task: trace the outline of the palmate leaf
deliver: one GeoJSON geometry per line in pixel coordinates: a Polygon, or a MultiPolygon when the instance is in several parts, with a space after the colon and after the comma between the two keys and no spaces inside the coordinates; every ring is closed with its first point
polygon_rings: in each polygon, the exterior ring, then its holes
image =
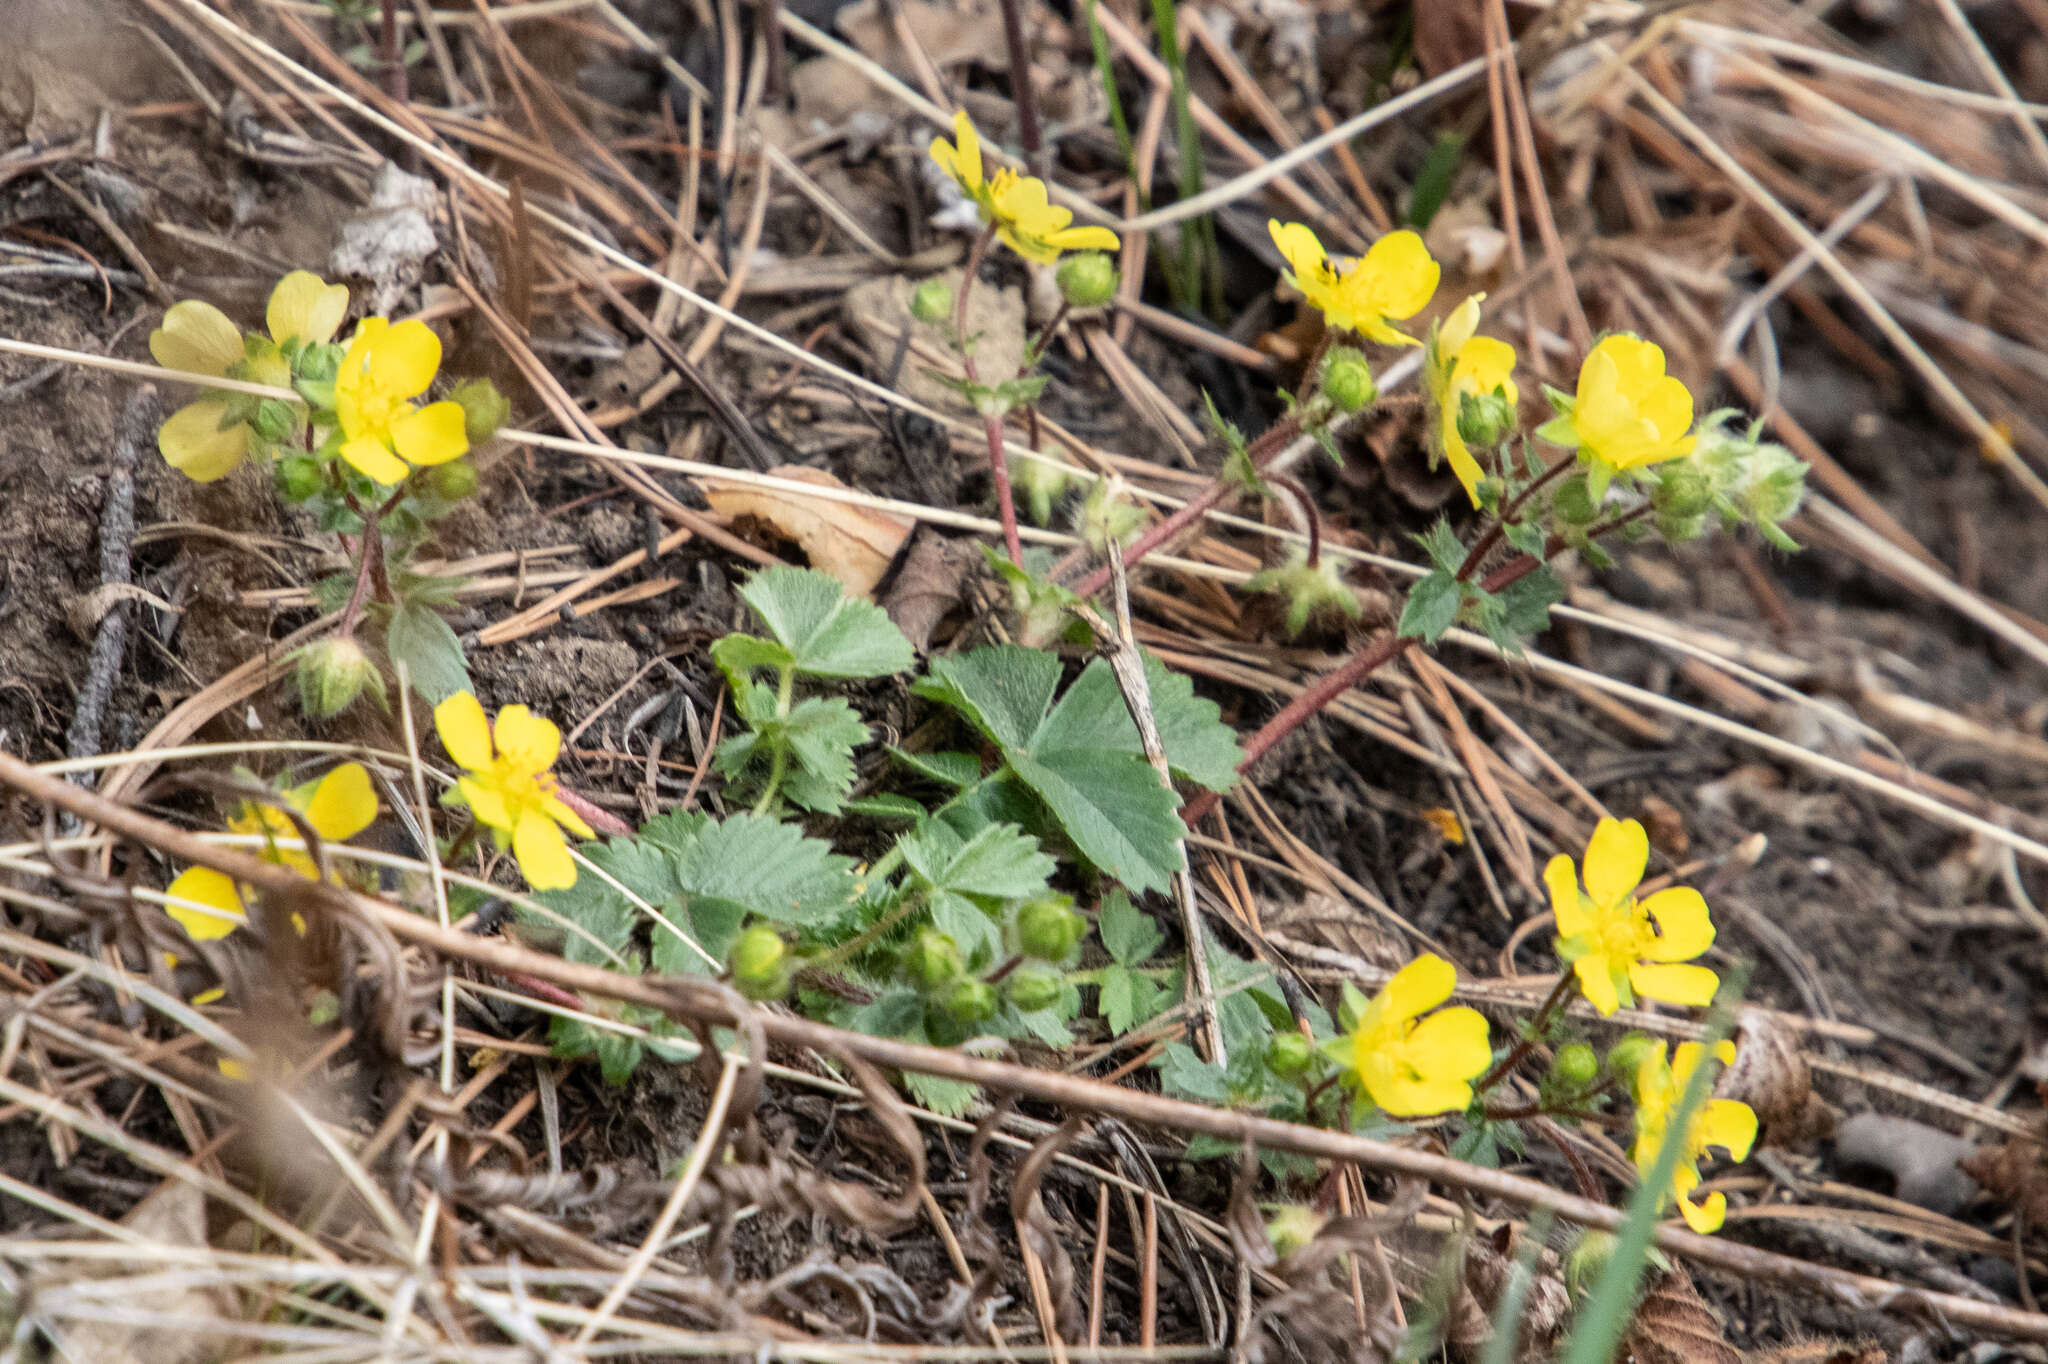
{"type": "MultiPolygon", "coordinates": [[[[789,666],[804,675],[839,678],[865,678],[889,675],[910,668],[915,658],[913,647],[881,609],[873,604],[846,596],[840,581],[820,571],[775,567],[753,575],[739,592],[790,657],[789,666]]],[[[763,651],[749,650],[758,657],[763,651]]]]}
{"type": "Polygon", "coordinates": [[[1042,892],[1057,866],[1055,859],[1041,850],[1037,839],[1009,823],[991,824],[965,841],[942,823],[905,837],[900,844],[906,861],[916,875],[931,888],[995,899],[1017,899],[1042,892]]]}

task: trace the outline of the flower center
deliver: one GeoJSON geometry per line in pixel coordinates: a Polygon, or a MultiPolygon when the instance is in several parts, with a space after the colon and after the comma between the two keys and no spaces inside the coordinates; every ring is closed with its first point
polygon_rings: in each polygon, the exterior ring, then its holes
{"type": "Polygon", "coordinates": [[[1631,897],[1611,906],[1603,907],[1597,912],[1592,933],[1599,953],[1617,960],[1629,961],[1640,960],[1655,936],[1646,914],[1640,909],[1637,901],[1631,897]]]}

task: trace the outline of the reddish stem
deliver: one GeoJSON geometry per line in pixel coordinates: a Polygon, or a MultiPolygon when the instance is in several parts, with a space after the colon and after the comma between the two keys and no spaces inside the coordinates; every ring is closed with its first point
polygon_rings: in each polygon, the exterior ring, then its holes
{"type": "MultiPolygon", "coordinates": [[[[998,509],[1006,550],[1013,565],[1022,567],[1022,552],[1011,481],[1003,445],[1003,422],[1000,416],[982,413],[982,423],[988,447],[992,480],[997,495],[998,509]]],[[[975,240],[964,268],[962,284],[956,300],[955,339],[961,354],[964,372],[969,385],[980,385],[980,380],[966,331],[969,298],[981,265],[994,235],[993,225],[985,227],[975,240]]]]}
{"type": "Polygon", "coordinates": [[[1514,521],[1516,515],[1531,496],[1574,466],[1576,461],[1567,456],[1551,466],[1516,495],[1503,509],[1500,515],[1472,547],[1456,576],[1461,581],[1467,579],[1504,535],[1506,527],[1514,521]]]}

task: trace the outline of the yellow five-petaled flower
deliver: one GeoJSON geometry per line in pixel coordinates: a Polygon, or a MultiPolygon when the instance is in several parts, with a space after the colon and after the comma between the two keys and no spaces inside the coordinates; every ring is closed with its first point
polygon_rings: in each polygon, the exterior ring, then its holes
{"type": "Polygon", "coordinates": [[[447,698],[434,710],[437,729],[448,754],[466,771],[456,786],[477,820],[492,830],[499,847],[509,845],[528,883],[538,891],[574,886],[578,872],[561,833],[564,828],[584,839],[594,836],[591,827],[556,795],[556,782],[550,771],[559,752],[561,737],[558,727],[519,704],[502,708],[493,726],[475,696],[465,691],[447,698]]]}
{"type": "Polygon", "coordinates": [[[1303,224],[1269,220],[1269,234],[1290,268],[1289,279],[1334,329],[1358,332],[1374,341],[1392,346],[1420,344],[1390,324],[1420,313],[1433,296],[1442,272],[1417,233],[1406,230],[1392,232],[1377,239],[1361,259],[1341,261],[1329,256],[1312,230],[1303,224]]]}
{"type": "Polygon", "coordinates": [[[1448,999],[1455,985],[1455,967],[1440,957],[1426,953],[1403,967],[1364,1007],[1350,1035],[1335,1042],[1332,1053],[1378,1108],[1395,1117],[1412,1117],[1464,1110],[1473,1100],[1472,1080],[1484,1072],[1492,1060],[1486,1019],[1470,1007],[1454,1007],[1421,1017],[1448,999]]]}
{"type": "MultiPolygon", "coordinates": [[[[284,804],[300,814],[323,841],[341,841],[354,836],[375,820],[379,807],[367,773],[361,765],[350,761],[337,766],[321,778],[280,793],[284,804]]],[[[225,874],[206,867],[191,867],[179,875],[168,888],[167,911],[195,942],[224,937],[245,922],[245,909],[237,883],[225,874]]],[[[241,813],[228,822],[229,831],[238,834],[264,834],[266,841],[258,854],[263,860],[292,869],[310,880],[318,876],[311,854],[297,846],[283,847],[280,841],[300,842],[300,830],[287,814],[275,805],[245,804],[241,813]]]]}
{"type": "Polygon", "coordinates": [[[1647,868],[1648,840],[1640,822],[1607,818],[1597,824],[1584,856],[1584,892],[1569,855],[1553,856],[1544,873],[1556,922],[1558,955],[1572,966],[1585,997],[1604,1015],[1640,996],[1682,1005],[1701,1006],[1711,1003],[1719,983],[1713,970],[1686,964],[1710,948],[1716,936],[1704,898],[1690,887],[1670,887],[1639,901],[1633,895],[1647,868]]]}
{"type": "Polygon", "coordinates": [[[1025,259],[1040,264],[1053,264],[1064,251],[1083,250],[1115,251],[1120,246],[1118,235],[1104,226],[1071,227],[1072,211],[1049,203],[1045,182],[1004,167],[985,178],[979,136],[965,111],[955,113],[953,144],[935,136],[928,150],[934,162],[956,182],[964,194],[976,204],[982,222],[993,227],[998,237],[1025,259]]]}
{"type": "Polygon", "coordinates": [[[1464,396],[1483,397],[1500,394],[1511,411],[1520,398],[1512,376],[1517,354],[1511,345],[1493,337],[1476,335],[1483,293],[1470,296],[1426,335],[1424,357],[1424,384],[1437,411],[1436,442],[1476,508],[1480,504],[1478,485],[1483,473],[1460,430],[1459,421],[1464,396]]]}
{"type": "Polygon", "coordinates": [[[463,407],[455,401],[440,401],[421,408],[411,400],[429,388],[440,365],[442,343],[425,323],[414,319],[393,325],[383,317],[365,318],[350,343],[335,377],[335,407],[343,438],[339,454],[360,472],[381,484],[397,484],[411,472],[410,466],[434,466],[458,458],[469,450],[463,407]]]}
{"type": "Polygon", "coordinates": [[[1609,478],[1616,473],[1654,465],[1690,454],[1697,441],[1690,433],[1694,400],[1682,381],[1665,373],[1666,358],[1660,347],[1633,334],[1617,333],[1604,337],[1587,356],[1579,373],[1576,396],[1569,418],[1550,427],[1563,433],[1562,443],[1575,444],[1587,465],[1595,496],[1603,495],[1609,478]]]}
{"type": "MultiPolygon", "coordinates": [[[[270,341],[246,337],[224,313],[210,304],[190,299],[173,305],[149,340],[151,354],[164,367],[219,378],[230,377],[283,388],[291,385],[291,367],[278,348],[295,339],[305,346],[330,342],[346,314],[349,298],[345,285],[329,285],[308,271],[294,271],[284,276],[272,292],[265,315],[270,341]]],[[[229,421],[226,401],[207,397],[178,409],[159,431],[159,448],[168,463],[198,482],[214,482],[239,466],[248,453],[252,430],[246,421],[229,421]]]]}
{"type": "MultiPolygon", "coordinates": [[[[1702,1180],[1696,1164],[1709,1147],[1722,1147],[1737,1161],[1747,1158],[1758,1132],[1758,1121],[1751,1107],[1739,1101],[1709,1097],[1678,1139],[1682,1142],[1670,1191],[1686,1223],[1698,1234],[1711,1234],[1724,1224],[1726,1197],[1717,1191],[1696,1204],[1689,1196],[1702,1180]]],[[[1700,1042],[1679,1043],[1672,1061],[1666,1062],[1664,1044],[1659,1042],[1639,1067],[1634,1080],[1635,1138],[1631,1156],[1639,1171],[1646,1176],[1652,1171],[1692,1077],[1706,1055],[1700,1042]]],[[[1713,1055],[1725,1065],[1735,1060],[1734,1044],[1724,1040],[1716,1045],[1713,1055]]]]}

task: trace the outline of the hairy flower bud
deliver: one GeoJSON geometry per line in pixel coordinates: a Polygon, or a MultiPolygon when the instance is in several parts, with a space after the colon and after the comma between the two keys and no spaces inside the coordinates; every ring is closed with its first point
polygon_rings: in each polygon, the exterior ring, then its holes
{"type": "Polygon", "coordinates": [[[758,923],[742,932],[732,947],[729,960],[735,986],[745,997],[758,1002],[779,999],[787,992],[790,982],[790,968],[787,946],[776,930],[758,923]]]}
{"type": "Polygon", "coordinates": [[[1266,1225],[1267,1234],[1277,1254],[1284,1258],[1312,1242],[1327,1222],[1327,1217],[1311,1208],[1289,1203],[1278,1208],[1266,1225]]]}
{"type": "Polygon", "coordinates": [[[274,444],[287,440],[298,428],[300,418],[291,404],[277,399],[263,399],[257,404],[251,424],[258,437],[267,442],[274,444]]]}
{"type": "Polygon", "coordinates": [[[1062,296],[1069,305],[1076,308],[1091,308],[1105,306],[1114,295],[1118,282],[1117,270],[1110,256],[1100,252],[1085,251],[1068,255],[1059,265],[1056,277],[1062,296]]]}
{"type": "Polygon", "coordinates": [[[1592,497],[1587,477],[1582,473],[1574,473],[1557,485],[1552,502],[1554,511],[1559,520],[1570,525],[1586,526],[1592,524],[1600,514],[1600,506],[1592,497]]]}
{"type": "Polygon", "coordinates": [[[1606,1056],[1607,1073],[1626,1085],[1632,1083],[1642,1064],[1654,1054],[1661,1054],[1663,1044],[1644,1033],[1631,1031],[1615,1042],[1606,1056]]]}
{"type": "Polygon", "coordinates": [[[446,501],[458,501],[473,494],[478,486],[478,476],[474,465],[465,460],[457,460],[432,467],[428,474],[428,482],[435,495],[446,501]]]}
{"type": "Polygon", "coordinates": [[[472,449],[490,440],[509,417],[510,403],[487,378],[476,378],[458,385],[449,396],[462,407],[465,421],[465,433],[472,449]]]}
{"type": "Polygon", "coordinates": [[[326,719],[345,711],[367,688],[382,706],[385,699],[384,682],[376,666],[352,638],[328,638],[309,645],[299,651],[295,675],[303,711],[312,719],[326,719]]]}
{"type": "Polygon", "coordinates": [[[1265,1058],[1266,1066],[1282,1079],[1294,1080],[1306,1073],[1315,1049],[1310,1040],[1298,1031],[1284,1030],[1275,1032],[1268,1042],[1265,1058]]]}
{"type": "Polygon", "coordinates": [[[1014,970],[1005,982],[1005,992],[1013,1005],[1021,1011],[1030,1012],[1051,1007],[1061,998],[1065,988],[1065,978],[1062,972],[1043,966],[1025,966],[1014,970]]]}
{"type": "Polygon", "coordinates": [[[998,1005],[996,988],[983,981],[971,979],[964,979],[955,984],[945,999],[944,1011],[951,1020],[963,1026],[974,1026],[985,1022],[994,1016],[998,1005]]]}
{"type": "Polygon", "coordinates": [[[1471,446],[1494,446],[1516,425],[1517,412],[1502,390],[1489,393],[1464,393],[1460,395],[1457,421],[1459,437],[1471,446]]]}
{"type": "Polygon", "coordinates": [[[1378,395],[1377,385],[1365,356],[1354,348],[1338,346],[1330,352],[1324,363],[1321,390],[1334,406],[1346,413],[1358,412],[1373,402],[1378,395]]]}
{"type": "Polygon", "coordinates": [[[905,951],[903,962],[912,978],[925,990],[938,990],[959,977],[965,969],[963,958],[953,938],[937,929],[927,928],[920,932],[905,951]]]}
{"type": "Polygon", "coordinates": [[[1582,1096],[1597,1080],[1600,1068],[1599,1058],[1591,1046],[1582,1043],[1571,1043],[1559,1048],[1549,1069],[1540,1082],[1539,1094],[1546,1103],[1566,1104],[1582,1096]]]}
{"type": "Polygon", "coordinates": [[[1019,949],[1024,955],[1055,963],[1062,962],[1070,956],[1087,931],[1086,920],[1073,909],[1071,898],[1063,895],[1046,895],[1028,902],[1018,911],[1017,936],[1019,949]]]}
{"type": "Polygon", "coordinates": [[[286,500],[295,503],[306,501],[324,486],[325,478],[319,463],[309,457],[295,456],[283,460],[277,465],[275,474],[277,489],[286,500]]]}
{"type": "Polygon", "coordinates": [[[945,281],[937,278],[930,278],[921,282],[912,293],[910,307],[913,317],[928,324],[942,324],[952,316],[955,304],[954,291],[945,281]]]}
{"type": "Polygon", "coordinates": [[[1075,476],[1063,463],[1046,458],[1026,458],[1020,455],[1011,455],[1008,460],[1012,481],[1034,522],[1042,527],[1051,524],[1055,503],[1073,484],[1075,476]]]}

